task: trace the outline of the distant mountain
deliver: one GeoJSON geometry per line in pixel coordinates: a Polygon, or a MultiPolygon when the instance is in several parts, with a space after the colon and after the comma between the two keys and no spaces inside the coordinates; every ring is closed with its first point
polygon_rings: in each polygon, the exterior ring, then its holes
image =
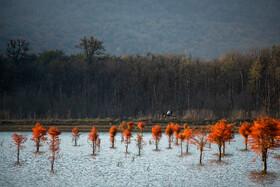
{"type": "Polygon", "coordinates": [[[217,58],[228,50],[235,49],[244,51],[252,47],[262,47],[280,43],[280,0],[234,0],[230,1],[224,0],[110,0],[49,0],[45,1],[31,0],[0,0],[0,51],[4,52],[8,39],[21,38],[29,41],[33,52],[37,53],[43,50],[56,49],[63,49],[67,54],[76,53],[80,50],[75,48],[81,37],[93,35],[103,41],[107,52],[114,55],[133,54],[150,52],[155,53],[179,53],[206,58],[217,58]]]}

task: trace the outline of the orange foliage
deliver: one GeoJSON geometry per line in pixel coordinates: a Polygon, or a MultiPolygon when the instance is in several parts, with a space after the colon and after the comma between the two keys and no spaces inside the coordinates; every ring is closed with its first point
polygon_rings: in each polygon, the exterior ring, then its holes
{"type": "Polygon", "coordinates": [[[138,154],[140,157],[141,152],[141,148],[142,150],[144,145],[143,140],[143,134],[141,133],[137,133],[137,142],[136,143],[138,144],[136,144],[138,147],[138,154]]]}
{"type": "Polygon", "coordinates": [[[182,142],[184,141],[186,137],[185,134],[180,132],[178,135],[178,139],[182,142]]]}
{"type": "Polygon", "coordinates": [[[132,132],[130,130],[126,129],[123,133],[123,134],[125,138],[126,150],[126,154],[128,151],[128,144],[130,143],[130,139],[132,136],[132,132]]]}
{"type": "Polygon", "coordinates": [[[279,121],[277,121],[269,117],[261,117],[254,121],[254,125],[252,126],[250,135],[249,136],[249,145],[253,151],[257,153],[257,155],[262,154],[263,167],[263,171],[266,172],[267,166],[266,162],[268,151],[269,149],[273,149],[280,148],[280,140],[276,137],[279,136],[280,130],[280,126],[279,121]]]}
{"type": "Polygon", "coordinates": [[[36,143],[36,148],[37,150],[35,151],[39,152],[40,143],[41,139],[42,141],[46,141],[47,139],[48,138],[44,137],[46,135],[47,131],[47,129],[43,128],[43,127],[40,123],[36,123],[35,128],[32,128],[33,132],[33,137],[30,139],[36,143]]]}
{"type": "Polygon", "coordinates": [[[176,145],[178,145],[178,134],[179,134],[181,130],[181,126],[177,124],[176,123],[173,127],[174,134],[176,135],[176,145]]]}
{"type": "Polygon", "coordinates": [[[134,122],[130,121],[132,122],[128,122],[127,125],[127,129],[131,131],[133,130],[135,126],[134,122]]]}
{"type": "Polygon", "coordinates": [[[27,136],[22,134],[20,135],[16,133],[15,132],[12,136],[13,140],[13,142],[17,148],[17,163],[19,163],[19,157],[20,149],[23,149],[24,147],[22,144],[26,142],[27,138],[25,137],[27,136]]]}
{"type": "Polygon", "coordinates": [[[79,130],[77,127],[74,127],[72,131],[72,141],[76,142],[75,143],[75,147],[77,144],[77,140],[78,140],[80,135],[79,130]]]}
{"type": "Polygon", "coordinates": [[[89,134],[88,139],[88,143],[92,146],[93,150],[93,155],[95,154],[95,150],[98,139],[99,136],[98,131],[97,132],[95,128],[93,125],[91,132],[89,134]]]}
{"type": "Polygon", "coordinates": [[[50,138],[49,143],[50,147],[49,148],[52,153],[52,156],[50,156],[51,162],[51,171],[53,172],[54,161],[58,158],[56,156],[59,152],[60,140],[58,136],[61,134],[61,130],[60,132],[56,127],[52,126],[49,130],[48,133],[51,139],[50,138]]]}
{"type": "Polygon", "coordinates": [[[181,126],[177,124],[176,123],[173,127],[173,130],[176,136],[178,136],[178,135],[181,130],[181,126]]]}
{"type": "Polygon", "coordinates": [[[243,122],[240,128],[239,129],[239,134],[243,136],[245,140],[245,150],[247,150],[248,137],[251,132],[251,128],[252,126],[251,124],[247,122],[243,122]]]}
{"type": "Polygon", "coordinates": [[[192,133],[192,129],[188,127],[187,126],[184,130],[184,133],[187,144],[186,145],[186,153],[188,153],[188,149],[189,143],[193,135],[192,133]]]}
{"type": "Polygon", "coordinates": [[[174,132],[172,127],[171,124],[168,124],[166,128],[165,133],[168,137],[169,147],[167,148],[171,148],[171,136],[172,136],[174,132]]]}
{"type": "Polygon", "coordinates": [[[119,125],[119,130],[123,132],[123,131],[127,129],[127,123],[123,121],[123,123],[122,121],[119,125]]]}
{"type": "Polygon", "coordinates": [[[183,127],[184,127],[185,130],[188,126],[188,123],[184,123],[183,127]]]}
{"type": "Polygon", "coordinates": [[[221,120],[215,124],[212,129],[212,133],[208,135],[208,140],[212,143],[214,143],[218,145],[219,151],[219,161],[221,161],[221,149],[223,145],[223,151],[225,151],[225,142],[230,141],[234,138],[234,134],[233,125],[228,123],[226,120],[221,120]]]}
{"type": "Polygon", "coordinates": [[[114,124],[110,129],[109,132],[110,136],[110,140],[112,143],[112,148],[114,148],[115,137],[117,133],[117,128],[114,124]]]}
{"type": "Polygon", "coordinates": [[[206,131],[203,131],[200,130],[193,132],[193,136],[190,142],[192,144],[196,145],[200,151],[200,156],[199,163],[202,164],[202,153],[204,150],[205,145],[206,147],[207,141],[207,135],[206,131]]]}
{"type": "Polygon", "coordinates": [[[180,139],[181,151],[181,157],[183,155],[182,144],[186,137],[185,134],[180,132],[178,135],[178,139],[180,139]]]}
{"type": "Polygon", "coordinates": [[[155,140],[156,144],[156,150],[158,150],[158,144],[162,136],[162,131],[159,125],[157,125],[153,127],[152,130],[152,135],[155,140]]]}
{"type": "Polygon", "coordinates": [[[123,133],[125,137],[125,141],[129,141],[132,136],[132,132],[130,130],[126,129],[123,133]]]}
{"type": "Polygon", "coordinates": [[[140,122],[139,121],[138,126],[141,131],[142,133],[144,129],[146,125],[146,123],[144,122],[140,122]]]}

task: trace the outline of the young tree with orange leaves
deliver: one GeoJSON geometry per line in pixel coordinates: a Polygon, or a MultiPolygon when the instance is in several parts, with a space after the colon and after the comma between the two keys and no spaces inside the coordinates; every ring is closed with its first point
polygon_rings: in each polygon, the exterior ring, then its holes
{"type": "Polygon", "coordinates": [[[162,136],[162,131],[159,125],[157,125],[153,127],[152,130],[152,135],[155,141],[156,149],[157,151],[158,149],[158,144],[162,136]]]}
{"type": "Polygon", "coordinates": [[[125,138],[126,152],[127,154],[128,152],[128,144],[130,144],[130,139],[132,136],[132,132],[130,130],[126,129],[123,133],[123,134],[125,138]]]}
{"type": "Polygon", "coordinates": [[[72,131],[72,142],[73,140],[75,144],[73,145],[77,146],[77,140],[79,139],[80,133],[78,132],[80,132],[78,128],[76,127],[74,127],[72,131]]]}
{"type": "Polygon", "coordinates": [[[114,125],[110,128],[109,132],[110,136],[110,140],[112,144],[111,148],[114,148],[115,137],[117,133],[117,127],[114,125]]]}
{"type": "Polygon", "coordinates": [[[178,139],[180,140],[181,150],[181,155],[182,157],[183,153],[182,145],[186,137],[185,138],[185,134],[180,132],[178,135],[178,139]]]}
{"type": "Polygon", "coordinates": [[[221,120],[215,124],[212,129],[212,133],[208,135],[208,140],[212,143],[214,143],[218,145],[219,151],[219,161],[221,161],[222,151],[222,145],[223,147],[223,154],[225,154],[225,142],[232,140],[234,137],[233,125],[228,123],[226,120],[221,120]]]}
{"type": "Polygon", "coordinates": [[[36,152],[39,152],[40,142],[41,141],[46,141],[47,139],[48,138],[44,137],[46,135],[47,131],[48,130],[44,128],[40,123],[36,123],[35,128],[32,128],[33,132],[33,137],[30,139],[36,143],[36,152]]]}
{"type": "Polygon", "coordinates": [[[142,150],[144,145],[143,140],[143,134],[141,133],[137,133],[137,140],[136,144],[138,148],[138,156],[142,155],[141,154],[141,148],[142,150]]]}
{"type": "Polygon", "coordinates": [[[93,125],[91,132],[89,134],[88,138],[88,142],[92,148],[93,152],[92,151],[93,156],[95,153],[96,145],[98,142],[99,133],[98,132],[93,125]]]}
{"type": "Polygon", "coordinates": [[[118,127],[121,132],[122,132],[121,135],[122,140],[120,141],[123,142],[124,140],[124,136],[123,132],[127,129],[127,123],[124,121],[120,123],[118,127]]]}
{"type": "Polygon", "coordinates": [[[176,137],[176,145],[178,145],[178,134],[179,134],[181,130],[181,126],[177,124],[176,123],[173,127],[173,130],[176,137]]]}
{"type": "Polygon", "coordinates": [[[141,134],[143,134],[143,131],[146,125],[146,123],[144,122],[140,122],[139,121],[138,126],[140,130],[141,134]]]}
{"type": "Polygon", "coordinates": [[[251,129],[252,125],[251,124],[247,122],[243,122],[240,128],[239,129],[239,134],[244,137],[245,141],[244,139],[245,146],[245,150],[247,150],[248,138],[249,134],[251,133],[251,129]]]}
{"type": "Polygon", "coordinates": [[[203,130],[198,130],[194,132],[193,135],[192,139],[191,139],[190,143],[196,145],[200,151],[200,154],[199,163],[202,164],[202,154],[207,143],[207,132],[203,130]]]}
{"type": "Polygon", "coordinates": [[[52,154],[50,157],[51,163],[51,172],[54,172],[54,163],[57,158],[59,151],[60,144],[60,140],[58,136],[61,134],[61,130],[60,132],[56,127],[52,126],[49,130],[48,133],[50,137],[49,143],[50,147],[49,148],[52,154]]]}
{"type": "Polygon", "coordinates": [[[21,144],[24,144],[26,141],[27,140],[26,135],[20,134],[22,135],[15,133],[12,135],[14,145],[17,147],[17,164],[21,163],[19,162],[20,150],[21,149],[22,149],[25,147],[21,144]]]}
{"type": "Polygon", "coordinates": [[[192,129],[188,127],[187,126],[184,130],[184,132],[186,143],[186,153],[188,153],[189,148],[189,144],[192,137],[192,129]]]}
{"type": "Polygon", "coordinates": [[[169,145],[168,148],[171,149],[172,148],[171,145],[171,138],[174,132],[172,126],[171,128],[171,124],[168,124],[166,128],[165,133],[168,137],[168,141],[169,145]]]}
{"type": "Polygon", "coordinates": [[[269,117],[261,117],[256,120],[251,128],[251,132],[249,135],[249,145],[254,152],[258,155],[262,154],[263,168],[263,172],[267,172],[267,163],[268,151],[271,149],[275,149],[280,148],[280,140],[276,137],[279,136],[280,130],[280,126],[279,121],[276,120],[269,117]]]}
{"type": "Polygon", "coordinates": [[[135,126],[134,122],[131,121],[127,123],[127,129],[131,131],[133,130],[135,126]]]}

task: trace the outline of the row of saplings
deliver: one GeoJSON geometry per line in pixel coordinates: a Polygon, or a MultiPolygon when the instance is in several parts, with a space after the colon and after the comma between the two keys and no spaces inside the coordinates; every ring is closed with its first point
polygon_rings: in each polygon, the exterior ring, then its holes
{"type": "MultiPolygon", "coordinates": [[[[233,124],[228,123],[226,120],[221,120],[214,125],[208,125],[207,127],[193,131],[186,123],[183,130],[180,125],[172,123],[168,124],[165,130],[165,133],[168,137],[169,144],[167,148],[171,149],[171,144],[175,134],[176,141],[176,145],[180,145],[181,149],[181,156],[183,153],[182,146],[183,142],[186,142],[186,153],[188,153],[188,148],[189,144],[195,145],[200,151],[199,163],[202,164],[202,153],[204,150],[207,143],[214,143],[218,145],[219,153],[219,161],[221,161],[222,154],[225,154],[225,143],[233,140],[234,134],[233,124]]],[[[245,150],[247,150],[247,145],[249,145],[252,150],[262,157],[263,165],[263,172],[267,172],[267,158],[269,149],[275,149],[280,147],[280,120],[276,120],[269,117],[260,117],[252,124],[244,121],[239,129],[239,133],[245,138],[245,150]]],[[[54,162],[59,156],[59,148],[60,142],[59,135],[62,133],[55,127],[50,127],[48,132],[42,125],[37,123],[33,129],[33,137],[30,139],[36,143],[36,152],[39,152],[39,149],[41,141],[47,141],[46,134],[48,133],[50,137],[48,141],[49,147],[51,154],[50,158],[51,162],[51,170],[53,173],[54,162]]],[[[114,125],[111,127],[109,132],[110,136],[110,140],[112,144],[111,148],[114,148],[115,137],[118,130],[122,131],[122,139],[125,143],[126,153],[128,152],[128,145],[131,143],[132,131],[135,125],[133,121],[128,123],[122,122],[118,128],[114,125]]],[[[93,126],[88,138],[88,142],[91,146],[93,151],[94,156],[96,148],[100,146],[100,140],[99,135],[94,126],[93,126]]],[[[19,151],[23,148],[23,144],[27,139],[25,135],[19,135],[15,132],[12,136],[17,149],[17,163],[19,163],[19,151]]],[[[138,125],[140,131],[137,135],[136,142],[138,149],[139,156],[144,145],[143,136],[143,131],[146,124],[143,122],[139,122],[138,125]]],[[[159,142],[162,136],[162,131],[161,126],[157,125],[152,128],[152,134],[157,151],[159,142]]],[[[76,146],[80,135],[78,128],[76,126],[72,131],[73,140],[76,146]]]]}

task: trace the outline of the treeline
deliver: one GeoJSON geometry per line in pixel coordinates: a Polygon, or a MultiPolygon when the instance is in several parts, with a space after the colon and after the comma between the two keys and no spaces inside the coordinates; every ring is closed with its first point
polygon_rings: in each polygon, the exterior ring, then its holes
{"type": "Polygon", "coordinates": [[[28,54],[28,47],[20,53],[12,53],[8,51],[12,44],[8,45],[6,54],[1,54],[0,61],[1,90],[0,115],[1,119],[21,118],[59,118],[63,119],[74,118],[99,118],[147,117],[159,117],[168,110],[172,110],[177,117],[207,119],[233,118],[246,119],[251,119],[260,114],[265,114],[279,118],[280,104],[280,44],[272,47],[259,50],[255,49],[243,54],[237,51],[230,51],[219,59],[211,60],[202,60],[182,55],[159,55],[148,53],[144,55],[126,55],[122,57],[116,57],[101,53],[92,53],[82,46],[83,38],[78,47],[83,49],[84,53],[73,55],[65,55],[63,51],[59,50],[44,51],[39,54],[28,54]]]}

